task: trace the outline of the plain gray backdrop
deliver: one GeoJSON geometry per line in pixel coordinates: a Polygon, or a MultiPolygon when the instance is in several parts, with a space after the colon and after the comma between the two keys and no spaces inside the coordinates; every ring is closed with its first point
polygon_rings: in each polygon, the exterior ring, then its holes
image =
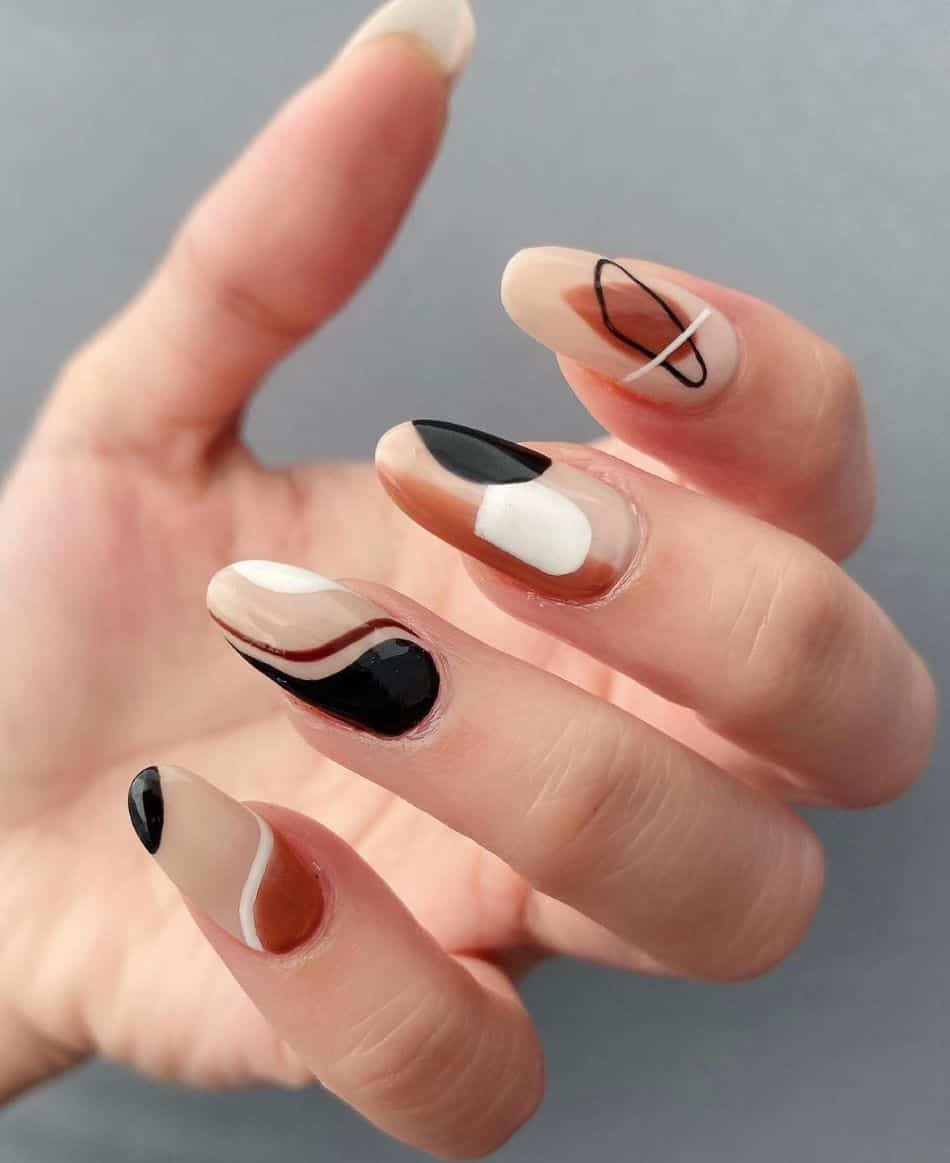
{"type": "MultiPolygon", "coordinates": [[[[948,376],[947,322],[950,12],[944,0],[476,0],[481,42],[457,98],[447,147],[390,258],[352,307],[274,377],[251,412],[250,436],[266,458],[368,455],[380,430],[409,415],[432,414],[527,438],[584,438],[596,431],[558,377],[550,357],[509,325],[497,301],[498,274],[515,248],[549,242],[662,259],[774,300],[832,338],[852,355],[866,384],[881,467],[882,503],[874,536],[850,567],[946,677],[950,663],[947,610],[948,376]]],[[[499,1156],[506,1161],[868,1163],[945,1160],[950,1149],[947,788],[939,749],[928,778],[902,803],[869,813],[815,815],[829,855],[828,897],[804,947],[776,973],[746,986],[709,987],[642,980],[562,962],[546,966],[528,980],[525,991],[547,1049],[550,1082],[543,1112],[499,1156]]],[[[148,5],[121,0],[0,0],[0,329],[2,352],[0,457],[9,462],[59,361],[136,287],[186,207],[283,97],[321,66],[365,12],[354,0],[174,0],[148,5]]],[[[383,1138],[324,1093],[193,1094],[95,1064],[28,1097],[0,1117],[2,1163],[257,1163],[262,1157],[374,1163],[419,1157],[383,1138]]],[[[161,1020],[142,998],[143,1021],[161,1020]]]]}

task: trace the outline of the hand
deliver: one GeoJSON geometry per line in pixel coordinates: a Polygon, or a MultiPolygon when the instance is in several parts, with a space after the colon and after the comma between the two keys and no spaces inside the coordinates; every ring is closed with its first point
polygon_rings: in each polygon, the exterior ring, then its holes
{"type": "Polygon", "coordinates": [[[439,424],[398,427],[379,446],[382,484],[419,527],[394,508],[369,465],[326,464],[265,471],[240,441],[240,412],[269,369],[341,305],[380,258],[438,145],[450,85],[471,36],[465,4],[399,0],[326,74],[294,99],[187,220],[156,275],[124,313],[67,364],[0,502],[1,624],[9,659],[0,706],[0,914],[0,1093],[8,1096],[96,1051],[154,1074],[199,1084],[323,1082],[389,1132],[434,1152],[472,1155],[497,1145],[530,1115],[542,1092],[541,1055],[512,980],[538,957],[562,952],[640,971],[729,979],[765,971],[799,941],[821,893],[822,851],[789,802],[870,805],[900,794],[927,761],[935,698],[927,670],[878,608],[831,561],[856,547],[870,523],[872,485],[859,390],[843,356],[771,307],[677,271],[566,251],[525,252],[508,268],[503,295],[514,320],[558,352],[571,387],[614,436],[601,447],[514,446],[439,424]],[[132,784],[133,819],[153,861],[130,833],[124,799],[129,776],[158,760],[132,784]],[[342,591],[285,562],[352,579],[342,591]],[[290,658],[333,640],[327,658],[290,658]]]}

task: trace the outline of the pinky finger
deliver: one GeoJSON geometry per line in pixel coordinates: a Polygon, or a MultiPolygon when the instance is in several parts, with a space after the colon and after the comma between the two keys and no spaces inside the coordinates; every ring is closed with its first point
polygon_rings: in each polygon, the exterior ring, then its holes
{"type": "Polygon", "coordinates": [[[424,1150],[448,1157],[477,1157],[498,1147],[534,1112],[542,1091],[542,1058],[531,1023],[512,985],[487,963],[451,958],[420,926],[377,875],[342,840],[307,818],[274,806],[245,807],[197,777],[174,767],[149,768],[137,775],[128,793],[131,818],[139,838],[187,899],[204,934],[258,1009],[318,1080],[386,1132],[424,1150]]]}

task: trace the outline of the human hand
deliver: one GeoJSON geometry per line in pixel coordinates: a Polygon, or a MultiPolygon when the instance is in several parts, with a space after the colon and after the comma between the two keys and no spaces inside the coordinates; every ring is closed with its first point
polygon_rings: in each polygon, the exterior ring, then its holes
{"type": "MultiPolygon", "coordinates": [[[[401,517],[365,465],[306,465],[275,473],[259,466],[239,439],[240,410],[269,368],[343,302],[381,255],[435,149],[465,31],[442,28],[436,56],[405,36],[370,40],[297,98],[190,218],[155,278],[126,312],[69,363],[6,488],[0,514],[5,581],[0,617],[14,660],[3,692],[0,854],[7,939],[0,955],[0,1084],[7,1095],[93,1051],[149,1072],[201,1084],[322,1081],[388,1131],[435,1152],[470,1155],[495,1146],[529,1115],[541,1093],[541,1056],[511,980],[538,957],[562,952],[636,970],[728,979],[763,971],[796,945],[821,892],[821,849],[786,801],[869,805],[900,793],[924,764],[932,731],[933,691],[926,670],[875,606],[830,562],[858,544],[869,523],[872,489],[859,392],[842,356],[770,307],[679,273],[622,261],[690,322],[712,309],[692,339],[709,371],[700,388],[681,383],[662,365],[625,388],[620,382],[656,353],[679,335],[612,266],[598,284],[620,337],[599,347],[594,255],[527,252],[505,277],[505,300],[517,321],[577,363],[562,362],[573,388],[615,437],[600,449],[546,445],[556,464],[439,427],[397,428],[379,447],[382,481],[411,516],[490,566],[473,566],[401,517]],[[420,605],[374,583],[351,583],[380,613],[292,571],[250,565],[216,574],[209,600],[231,643],[293,690],[288,721],[279,694],[229,652],[201,609],[207,579],[229,560],[293,561],[333,576],[386,580],[420,605]],[[132,786],[142,835],[191,899],[199,930],[172,886],[131,837],[122,800],[130,772],[159,758],[164,766],[132,786]],[[328,662],[288,662],[272,652],[310,648],[376,616],[395,621],[328,662]],[[520,473],[516,503],[470,474],[495,453],[520,473]],[[255,902],[246,891],[262,834],[275,838],[255,902]],[[197,769],[219,792],[165,764],[197,769]],[[251,815],[234,800],[278,802],[251,815]],[[348,682],[320,686],[342,662],[348,682]],[[672,466],[662,480],[641,452],[672,466]]],[[[686,341],[667,361],[695,382],[703,373],[686,341]]],[[[403,0],[396,13],[431,11],[403,0]]]]}

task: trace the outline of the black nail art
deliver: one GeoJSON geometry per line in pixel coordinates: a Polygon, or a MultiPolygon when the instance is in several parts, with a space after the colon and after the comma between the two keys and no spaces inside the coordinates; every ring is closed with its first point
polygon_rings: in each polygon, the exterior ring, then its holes
{"type": "MultiPolygon", "coordinates": [[[[603,271],[609,267],[618,270],[653,300],[662,310],[671,322],[682,332],[687,329],[688,324],[682,320],[673,308],[666,300],[618,262],[601,257],[595,264],[594,275],[594,289],[604,325],[616,339],[651,360],[655,359],[660,353],[652,350],[626,334],[616,325],[609,312],[606,293],[603,283],[603,271]]],[[[688,347],[700,369],[698,377],[690,379],[667,358],[658,365],[666,371],[685,387],[693,389],[702,388],[708,377],[708,368],[692,335],[683,339],[683,345],[688,347]]]]}
{"type": "Polygon", "coordinates": [[[449,472],[468,480],[482,484],[502,484],[523,483],[537,478],[551,466],[551,460],[543,454],[493,435],[460,425],[434,420],[415,420],[413,424],[423,442],[436,461],[449,472]]]}
{"type": "Polygon", "coordinates": [[[369,649],[353,662],[336,673],[318,679],[307,679],[289,674],[255,657],[239,652],[250,665],[300,700],[347,722],[386,737],[394,737],[404,734],[422,722],[436,702],[440,684],[439,673],[429,653],[416,643],[400,638],[390,638],[369,649]]]}
{"type": "Polygon", "coordinates": [[[142,770],[131,783],[128,794],[128,810],[133,827],[138,837],[148,852],[154,855],[158,850],[161,843],[164,819],[164,804],[159,769],[153,765],[142,770]]]}

